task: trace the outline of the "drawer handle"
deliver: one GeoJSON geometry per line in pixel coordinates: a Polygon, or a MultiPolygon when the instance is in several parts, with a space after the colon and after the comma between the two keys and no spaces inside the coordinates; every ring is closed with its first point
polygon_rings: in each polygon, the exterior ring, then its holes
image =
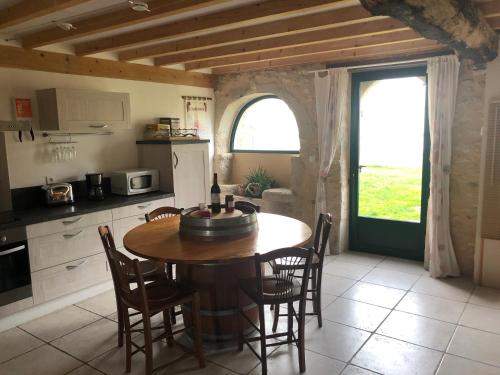
{"type": "Polygon", "coordinates": [[[147,204],[141,205],[138,206],[139,209],[144,209],[149,207],[150,205],[151,207],[151,203],[147,204]]]}
{"type": "Polygon", "coordinates": [[[77,232],[72,234],[63,234],[63,236],[66,240],[67,239],[73,238],[77,236],[83,232],[82,230],[81,230],[77,232]]]}
{"type": "Polygon", "coordinates": [[[93,125],[89,125],[89,127],[94,128],[103,129],[101,128],[106,128],[109,126],[105,124],[95,124],[93,125]]]}
{"type": "Polygon", "coordinates": [[[88,261],[89,260],[84,260],[79,263],[75,265],[70,265],[66,266],[66,269],[69,270],[73,270],[87,263],[88,261]]]}
{"type": "Polygon", "coordinates": [[[65,225],[68,225],[76,223],[80,221],[83,217],[79,217],[73,220],[67,220],[61,222],[65,225]]]}

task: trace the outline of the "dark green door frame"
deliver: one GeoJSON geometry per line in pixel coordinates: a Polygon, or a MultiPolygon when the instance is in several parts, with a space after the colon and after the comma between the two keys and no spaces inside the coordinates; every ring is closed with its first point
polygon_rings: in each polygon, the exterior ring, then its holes
{"type": "Polygon", "coordinates": [[[417,260],[422,260],[424,256],[427,204],[429,195],[430,147],[427,106],[427,97],[425,108],[424,143],[422,159],[422,177],[421,210],[419,223],[365,217],[358,216],[359,168],[359,121],[360,87],[361,82],[368,81],[416,76],[426,76],[426,66],[406,68],[400,68],[353,73],[352,78],[351,125],[350,174],[350,222],[349,231],[350,249],[417,260]]]}

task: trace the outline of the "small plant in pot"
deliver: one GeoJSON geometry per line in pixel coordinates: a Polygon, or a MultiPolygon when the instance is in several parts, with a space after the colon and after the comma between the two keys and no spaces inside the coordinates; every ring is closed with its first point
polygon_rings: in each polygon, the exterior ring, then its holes
{"type": "Polygon", "coordinates": [[[260,166],[255,169],[251,169],[249,173],[246,177],[246,183],[244,186],[244,192],[245,196],[253,198],[262,198],[262,193],[263,191],[277,186],[276,181],[268,174],[266,170],[260,166]]]}

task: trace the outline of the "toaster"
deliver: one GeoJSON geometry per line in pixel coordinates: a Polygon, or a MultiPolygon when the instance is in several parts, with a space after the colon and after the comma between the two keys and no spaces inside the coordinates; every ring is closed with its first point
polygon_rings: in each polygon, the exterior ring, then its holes
{"type": "Polygon", "coordinates": [[[71,183],[55,183],[42,186],[42,190],[46,191],[45,192],[46,205],[56,205],[69,204],[74,203],[73,189],[71,183]]]}

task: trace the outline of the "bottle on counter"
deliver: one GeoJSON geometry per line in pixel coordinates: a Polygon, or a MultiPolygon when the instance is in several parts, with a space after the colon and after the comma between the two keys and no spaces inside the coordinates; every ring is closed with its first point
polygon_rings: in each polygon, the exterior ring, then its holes
{"type": "Polygon", "coordinates": [[[217,173],[214,173],[214,182],[211,188],[211,203],[212,213],[215,214],[220,213],[221,211],[220,195],[221,191],[217,181],[217,173]]]}
{"type": "Polygon", "coordinates": [[[230,213],[234,212],[235,207],[234,196],[232,195],[226,195],[225,198],[225,211],[226,213],[230,213]]]}

